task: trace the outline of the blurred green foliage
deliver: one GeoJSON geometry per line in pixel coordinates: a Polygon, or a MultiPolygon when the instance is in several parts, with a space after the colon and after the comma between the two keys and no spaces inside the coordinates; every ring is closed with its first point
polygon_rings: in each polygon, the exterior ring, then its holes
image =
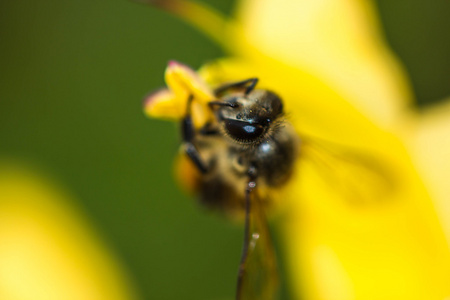
{"type": "Polygon", "coordinates": [[[445,0],[422,1],[418,0],[400,0],[396,1],[386,0],[377,0],[381,21],[387,38],[390,45],[408,71],[419,106],[422,106],[439,101],[450,95],[450,2],[445,0]]]}
{"type": "MultiPolygon", "coordinates": [[[[181,21],[161,11],[124,0],[3,1],[0,5],[0,156],[29,161],[45,169],[73,192],[81,206],[114,251],[125,262],[144,299],[219,299],[232,298],[240,252],[242,229],[214,215],[206,213],[179,191],[172,177],[172,161],[179,143],[176,128],[172,123],[147,119],[142,112],[141,99],[150,91],[164,85],[163,73],[168,60],[175,59],[196,68],[208,61],[223,55],[222,51],[208,39],[181,21]]],[[[450,41],[448,37],[450,25],[450,2],[442,0],[427,2],[418,0],[402,1],[380,0],[378,4],[389,42],[409,70],[420,105],[450,95],[450,41]]],[[[232,1],[208,1],[226,14],[232,12],[232,1]]]]}

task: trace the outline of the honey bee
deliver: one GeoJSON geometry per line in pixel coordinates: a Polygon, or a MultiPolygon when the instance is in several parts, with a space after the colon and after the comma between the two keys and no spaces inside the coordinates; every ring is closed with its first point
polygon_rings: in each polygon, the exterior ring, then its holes
{"type": "MultiPolygon", "coordinates": [[[[183,185],[196,194],[201,204],[211,209],[233,215],[243,215],[245,221],[243,246],[237,281],[236,300],[253,299],[269,300],[274,299],[279,284],[276,257],[267,222],[265,211],[275,199],[272,192],[281,189],[289,183],[294,174],[294,169],[300,159],[313,167],[318,180],[329,187],[341,199],[349,202],[343,205],[371,205],[372,200],[389,198],[399,185],[393,165],[385,163],[383,156],[352,146],[347,146],[299,131],[295,131],[285,115],[282,99],[273,91],[257,88],[258,78],[252,78],[227,84],[200,96],[186,96],[186,103],[177,103],[174,114],[180,121],[182,144],[177,169],[183,185]]],[[[151,94],[146,99],[146,105],[157,99],[162,99],[173,92],[169,88],[151,94]]],[[[169,63],[172,72],[178,72],[192,75],[193,71],[186,67],[176,63],[169,63]]],[[[188,94],[195,90],[181,84],[181,89],[188,94]]],[[[184,101],[184,93],[176,95],[177,100],[184,101]]],[[[380,202],[373,205],[384,205],[380,202]]]]}
{"type": "Polygon", "coordinates": [[[187,99],[188,103],[185,117],[181,120],[182,148],[188,160],[194,165],[197,172],[193,185],[201,203],[216,210],[234,213],[244,212],[245,219],[244,242],[237,283],[236,299],[273,299],[278,283],[276,261],[264,211],[266,204],[271,201],[264,191],[281,187],[289,181],[299,150],[299,139],[285,118],[282,99],[272,91],[255,88],[258,82],[257,77],[221,86],[214,91],[215,99],[207,103],[214,116],[213,121],[198,129],[194,127],[191,112],[192,96],[187,99]]]}

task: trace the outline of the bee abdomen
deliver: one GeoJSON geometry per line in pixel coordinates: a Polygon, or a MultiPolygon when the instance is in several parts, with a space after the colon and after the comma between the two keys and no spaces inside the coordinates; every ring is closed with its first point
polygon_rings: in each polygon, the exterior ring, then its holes
{"type": "Polygon", "coordinates": [[[200,202],[205,206],[213,210],[226,211],[242,210],[244,202],[243,201],[243,195],[237,191],[237,187],[229,183],[218,176],[217,176],[206,179],[206,178],[202,181],[200,191],[200,202]]]}

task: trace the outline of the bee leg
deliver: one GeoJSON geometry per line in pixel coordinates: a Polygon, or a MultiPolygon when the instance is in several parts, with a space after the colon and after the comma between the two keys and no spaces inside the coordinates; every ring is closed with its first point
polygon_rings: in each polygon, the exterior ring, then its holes
{"type": "Polygon", "coordinates": [[[238,88],[242,88],[246,87],[245,94],[246,95],[248,95],[255,87],[258,81],[258,78],[251,78],[246,80],[245,80],[228,84],[221,86],[214,90],[214,93],[216,97],[220,97],[224,92],[230,89],[238,88]]]}
{"type": "Polygon", "coordinates": [[[209,128],[208,126],[204,126],[206,127],[201,128],[198,133],[201,135],[206,136],[215,136],[219,134],[220,132],[219,130],[214,128],[209,128]]]}
{"type": "Polygon", "coordinates": [[[182,128],[182,137],[185,151],[188,156],[199,170],[201,173],[205,174],[208,172],[208,168],[206,164],[201,157],[197,148],[194,143],[194,140],[196,133],[195,129],[191,115],[191,105],[193,98],[191,94],[188,99],[187,110],[186,116],[183,118],[181,126],[182,128]]]}
{"type": "Polygon", "coordinates": [[[249,245],[251,240],[250,235],[250,231],[251,199],[251,194],[256,187],[256,169],[254,166],[250,166],[248,173],[249,177],[245,193],[245,219],[244,236],[244,240],[238,274],[236,293],[236,300],[240,300],[242,295],[243,281],[245,274],[245,270],[247,259],[249,252],[249,245]]]}

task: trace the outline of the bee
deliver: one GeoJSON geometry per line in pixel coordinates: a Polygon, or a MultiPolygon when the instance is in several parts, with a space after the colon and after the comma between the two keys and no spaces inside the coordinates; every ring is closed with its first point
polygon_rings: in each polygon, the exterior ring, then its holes
{"type": "MultiPolygon", "coordinates": [[[[361,148],[324,139],[293,128],[285,115],[282,99],[275,93],[269,90],[257,88],[258,78],[252,78],[219,86],[214,91],[194,96],[198,91],[189,84],[189,80],[195,80],[192,69],[171,61],[168,75],[173,86],[150,94],[145,103],[151,116],[173,115],[180,120],[182,142],[177,169],[181,185],[196,194],[203,206],[234,216],[241,215],[245,221],[243,246],[237,281],[236,300],[253,299],[269,300],[275,298],[279,281],[275,251],[272,243],[265,213],[276,197],[276,191],[287,185],[298,171],[299,162],[311,167],[320,184],[324,184],[349,205],[380,205],[372,200],[389,198],[399,185],[393,165],[385,163],[385,158],[377,152],[367,152],[365,147],[361,148]],[[160,103],[161,111],[155,110],[151,103],[160,103]],[[183,101],[168,105],[173,97],[183,101]],[[175,93],[178,88],[182,93],[175,93]]],[[[199,87],[203,88],[203,84],[196,82],[199,87]]]]}
{"type": "Polygon", "coordinates": [[[299,139],[285,117],[282,99],[272,91],[256,88],[258,81],[257,77],[221,86],[214,91],[215,99],[207,103],[214,116],[213,120],[197,130],[193,124],[191,109],[193,97],[189,96],[186,114],[181,123],[182,147],[187,159],[194,167],[197,173],[192,183],[201,203],[213,209],[233,213],[243,213],[245,217],[244,242],[237,283],[236,299],[273,299],[278,283],[278,279],[275,255],[268,228],[264,210],[271,200],[266,191],[279,188],[287,183],[293,172],[294,164],[299,154],[299,139]]]}

